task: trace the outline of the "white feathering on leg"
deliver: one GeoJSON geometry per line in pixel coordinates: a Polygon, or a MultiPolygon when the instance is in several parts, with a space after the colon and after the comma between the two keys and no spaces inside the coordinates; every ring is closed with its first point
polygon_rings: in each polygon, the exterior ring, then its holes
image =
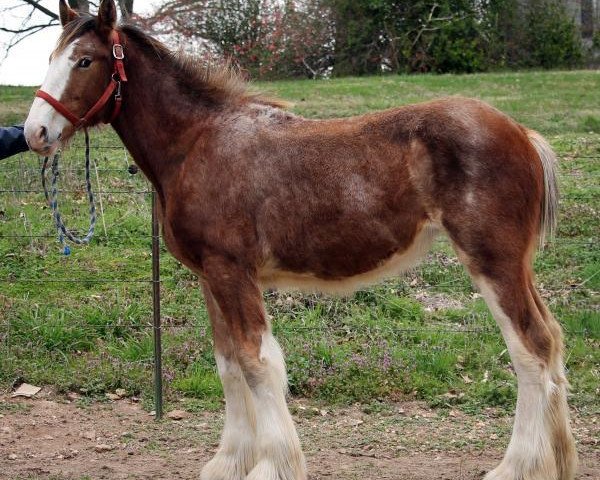
{"type": "Polygon", "coordinates": [[[244,480],[249,471],[254,467],[255,461],[256,423],[252,396],[244,378],[239,364],[234,359],[227,359],[217,352],[215,356],[225,395],[226,403],[226,420],[219,449],[215,456],[202,470],[201,480],[244,480]]]}

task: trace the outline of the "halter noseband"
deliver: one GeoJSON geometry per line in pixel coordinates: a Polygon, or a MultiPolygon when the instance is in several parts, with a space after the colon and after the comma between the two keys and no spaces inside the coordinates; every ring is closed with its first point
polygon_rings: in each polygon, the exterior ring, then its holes
{"type": "Polygon", "coordinates": [[[116,30],[112,30],[111,34],[112,48],[112,54],[114,58],[113,71],[110,81],[101,97],[97,101],[84,116],[80,118],[69,110],[59,101],[46,92],[40,89],[34,95],[43,99],[58,111],[62,115],[73,124],[76,130],[88,125],[92,117],[96,114],[107,104],[111,96],[115,91],[114,98],[115,102],[113,111],[110,118],[107,123],[112,123],[119,113],[121,108],[122,99],[121,92],[121,83],[127,81],[123,63],[124,55],[124,50],[120,40],[119,34],[116,30]]]}

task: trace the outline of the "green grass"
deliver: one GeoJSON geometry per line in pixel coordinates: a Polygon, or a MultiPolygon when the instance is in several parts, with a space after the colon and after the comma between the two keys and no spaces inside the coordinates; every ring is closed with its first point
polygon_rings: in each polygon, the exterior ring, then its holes
{"type": "Polygon", "coordinates": [[[319,81],[286,81],[268,85],[266,89],[296,103],[294,111],[307,116],[321,118],[353,115],[370,111],[429,100],[448,95],[461,95],[479,98],[490,103],[531,128],[539,130],[546,135],[597,132],[600,115],[597,105],[597,89],[600,85],[600,80],[595,71],[545,71],[541,72],[516,72],[464,75],[393,75],[377,77],[365,77],[319,81]]]}
{"type": "MultiPolygon", "coordinates": [[[[94,188],[101,191],[103,211],[92,245],[74,249],[70,258],[61,257],[53,234],[50,216],[40,193],[21,193],[13,190],[39,190],[39,160],[30,154],[0,162],[0,191],[0,214],[0,385],[7,390],[15,380],[54,385],[60,391],[76,390],[93,397],[120,387],[149,401],[152,389],[151,269],[149,196],[143,192],[149,189],[144,179],[126,173],[129,160],[119,143],[109,128],[93,133],[93,155],[99,173],[94,188]]],[[[446,241],[439,241],[423,266],[403,278],[364,290],[346,299],[310,295],[265,293],[265,298],[274,322],[274,330],[286,354],[292,394],[340,403],[359,402],[374,406],[378,400],[418,397],[442,408],[453,404],[470,413],[491,405],[513,409],[515,398],[515,379],[506,348],[491,317],[446,241]]],[[[397,76],[269,83],[257,86],[295,102],[294,112],[320,118],[350,115],[455,94],[479,97],[547,136],[560,156],[561,205],[558,238],[536,257],[536,270],[543,295],[565,328],[567,368],[573,389],[572,403],[593,412],[599,409],[596,391],[600,375],[600,319],[597,294],[600,289],[599,217],[600,139],[600,78],[595,71],[506,73],[463,76],[397,76]]],[[[188,409],[220,409],[222,392],[212,354],[210,330],[197,279],[163,250],[161,267],[164,357],[167,400],[185,395],[188,409]]],[[[63,159],[62,188],[77,191],[60,195],[60,203],[68,225],[86,230],[87,207],[83,193],[82,151],[80,138],[63,159]]],[[[21,121],[26,115],[34,89],[0,87],[0,124],[21,121]]]]}

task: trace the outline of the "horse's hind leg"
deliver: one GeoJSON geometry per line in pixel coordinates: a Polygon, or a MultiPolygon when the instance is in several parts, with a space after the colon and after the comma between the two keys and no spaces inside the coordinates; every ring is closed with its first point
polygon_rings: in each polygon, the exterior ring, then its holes
{"type": "MultiPolygon", "coordinates": [[[[264,308],[261,291],[251,271],[229,259],[220,256],[203,259],[203,275],[227,326],[234,357],[238,361],[235,368],[236,376],[240,370],[247,385],[246,404],[252,403],[254,407],[255,429],[256,439],[253,450],[254,466],[247,474],[246,480],[306,480],[306,470],[304,458],[292,419],[286,405],[287,378],[283,354],[271,332],[264,308]]],[[[239,477],[214,476],[219,480],[239,477]]]]}
{"type": "Polygon", "coordinates": [[[215,356],[225,396],[226,404],[225,424],[219,448],[215,456],[203,469],[201,475],[201,480],[243,480],[255,464],[255,454],[256,430],[254,406],[251,394],[236,356],[228,325],[224,320],[220,310],[207,285],[202,285],[213,332],[215,356]]]}
{"type": "Polygon", "coordinates": [[[483,236],[476,248],[461,249],[457,244],[458,255],[466,265],[499,326],[506,342],[517,377],[518,389],[516,411],[512,436],[503,460],[498,467],[486,475],[485,480],[573,480],[575,473],[577,461],[574,443],[569,424],[569,413],[566,399],[567,387],[562,358],[563,344],[561,327],[543,303],[533,283],[533,274],[530,264],[530,255],[526,252],[493,251],[493,240],[486,245],[483,236]]]}
{"type": "Polygon", "coordinates": [[[562,362],[562,333],[559,325],[542,303],[530,279],[511,279],[516,285],[510,285],[479,276],[476,281],[485,300],[502,330],[518,380],[517,405],[512,437],[504,458],[500,465],[486,476],[486,480],[573,480],[576,467],[576,455],[569,423],[569,415],[566,399],[567,383],[562,362]]]}

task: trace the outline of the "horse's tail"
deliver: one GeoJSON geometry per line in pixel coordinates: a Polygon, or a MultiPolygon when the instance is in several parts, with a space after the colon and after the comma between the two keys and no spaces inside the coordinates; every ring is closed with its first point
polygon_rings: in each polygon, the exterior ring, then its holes
{"type": "Polygon", "coordinates": [[[557,169],[558,163],[557,156],[548,142],[542,135],[535,131],[531,130],[526,130],[527,137],[537,152],[543,169],[544,185],[544,194],[541,207],[540,229],[539,236],[540,248],[543,248],[546,236],[551,238],[555,235],[557,224],[559,193],[557,181],[557,169]]]}

